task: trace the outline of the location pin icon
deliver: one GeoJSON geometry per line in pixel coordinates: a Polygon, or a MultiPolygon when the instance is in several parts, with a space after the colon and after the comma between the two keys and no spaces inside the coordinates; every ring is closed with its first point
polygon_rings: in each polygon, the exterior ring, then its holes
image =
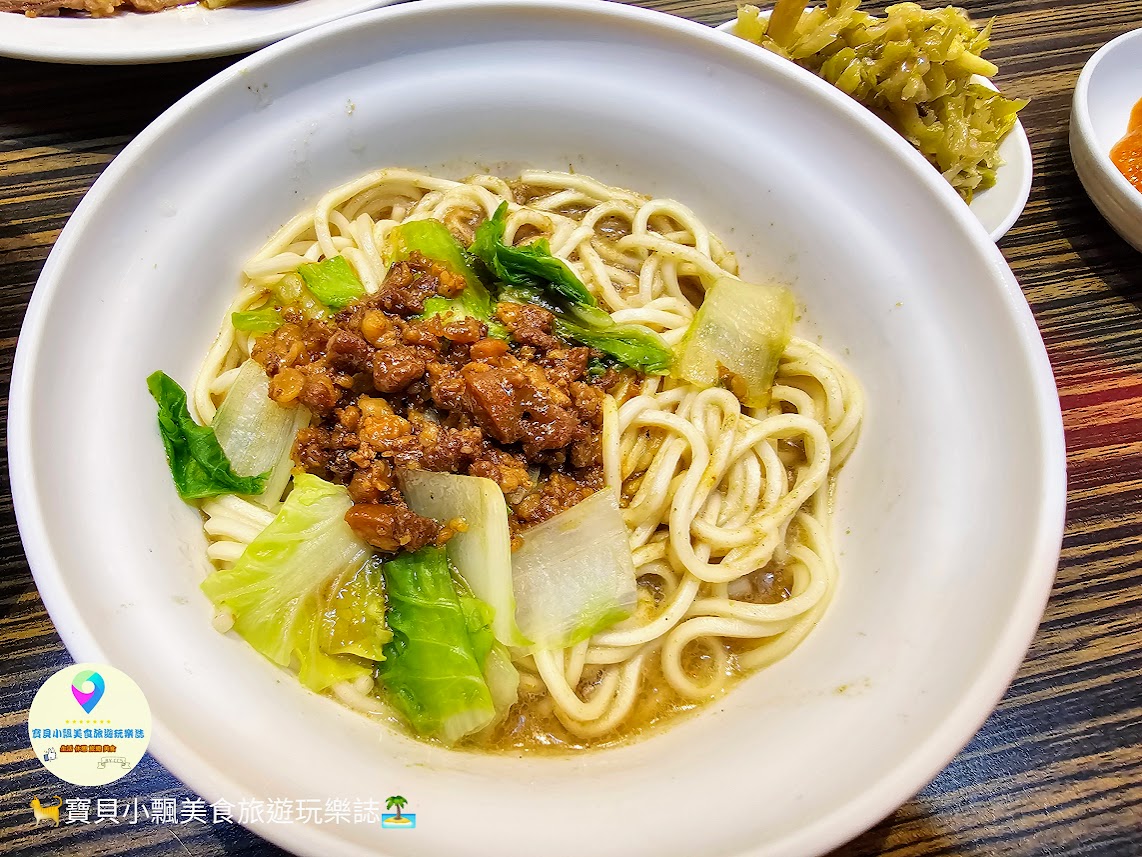
{"type": "Polygon", "coordinates": [[[78,673],[73,680],[71,688],[73,696],[86,713],[90,714],[103,696],[105,689],[105,683],[103,678],[99,673],[89,670],[85,670],[78,673]]]}

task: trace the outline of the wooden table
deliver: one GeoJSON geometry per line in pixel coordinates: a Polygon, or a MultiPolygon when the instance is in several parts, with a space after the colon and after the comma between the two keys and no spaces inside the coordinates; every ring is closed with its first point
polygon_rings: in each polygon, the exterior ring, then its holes
{"type": "MultiPolygon", "coordinates": [[[[1071,93],[1082,65],[1099,46],[1120,33],[1142,26],[1142,5],[1136,0],[970,0],[964,4],[976,18],[997,17],[990,57],[1002,68],[997,82],[1009,94],[1033,99],[1021,115],[1033,148],[1036,172],[1029,206],[1001,245],[1039,322],[1056,374],[1067,435],[1070,477],[1068,525],[1055,590],[1028,658],[1000,706],[974,740],[934,782],[892,816],[833,855],[1142,855],[1142,472],[1142,258],[1113,233],[1087,198],[1071,166],[1067,138],[1071,93]]],[[[34,283],[60,229],[100,172],[134,135],[175,100],[232,61],[225,59],[162,66],[85,68],[0,60],[0,365],[6,393],[21,319],[34,283]]],[[[0,852],[18,854],[273,855],[283,853],[237,825],[71,825],[33,830],[28,802],[37,795],[84,796],[84,790],[62,784],[39,765],[27,743],[27,710],[41,681],[70,661],[39,598],[20,545],[6,470],[0,486],[0,852]]],[[[129,776],[102,793],[148,805],[154,797],[194,798],[182,784],[149,757],[129,776]]],[[[723,0],[651,0],[644,4],[714,25],[733,16],[734,4],[723,0]]]]}

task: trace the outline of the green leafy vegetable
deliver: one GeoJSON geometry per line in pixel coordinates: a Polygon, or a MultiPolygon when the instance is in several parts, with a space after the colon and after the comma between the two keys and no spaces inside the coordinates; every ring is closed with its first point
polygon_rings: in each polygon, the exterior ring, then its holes
{"type": "Polygon", "coordinates": [[[486,325],[489,337],[507,340],[509,336],[507,329],[490,315],[485,317],[469,311],[463,304],[461,300],[462,295],[457,298],[448,298],[439,295],[426,299],[424,308],[419,318],[425,320],[438,316],[446,316],[448,320],[456,318],[472,317],[482,321],[486,325]]]}
{"type": "Polygon", "coordinates": [[[496,713],[492,724],[500,722],[507,714],[509,710],[518,700],[518,692],[520,680],[519,672],[512,663],[509,650],[497,642],[489,653],[484,665],[484,677],[493,701],[496,713]]]}
{"type": "Polygon", "coordinates": [[[565,262],[551,254],[547,239],[540,239],[525,245],[513,246],[503,243],[508,207],[506,200],[497,209],[494,215],[477,228],[471,252],[480,258],[498,280],[511,285],[536,287],[547,290],[574,306],[597,306],[595,298],[565,262]]]}
{"type": "Polygon", "coordinates": [[[344,256],[338,255],[316,263],[301,264],[297,271],[312,294],[325,305],[334,309],[339,309],[365,295],[365,289],[344,256]]]}
{"type": "Polygon", "coordinates": [[[425,299],[423,310],[419,318],[428,319],[440,315],[449,315],[458,311],[461,315],[465,315],[458,307],[457,301],[438,295],[425,299]]]}
{"type": "Polygon", "coordinates": [[[273,307],[267,307],[261,309],[242,312],[235,312],[231,315],[233,326],[240,331],[256,333],[265,333],[272,332],[284,323],[280,309],[273,307]]]}
{"type": "Polygon", "coordinates": [[[385,649],[386,660],[379,666],[380,677],[396,708],[403,714],[418,734],[437,737],[449,744],[490,724],[496,716],[496,709],[483,674],[482,658],[486,658],[493,642],[490,607],[480,607],[476,598],[457,592],[443,548],[425,547],[415,553],[405,553],[385,563],[383,570],[389,605],[387,620],[394,637],[385,649]]]}
{"type": "Polygon", "coordinates": [[[587,375],[592,378],[597,378],[605,375],[610,367],[610,362],[604,359],[595,357],[591,357],[588,362],[587,375]]]}
{"type": "Polygon", "coordinates": [[[509,710],[518,700],[519,674],[512,662],[509,650],[495,639],[493,631],[494,609],[484,601],[464,592],[463,581],[457,583],[459,596],[476,659],[482,666],[482,674],[487,685],[494,708],[494,715],[491,721],[482,728],[486,729],[504,718],[509,710]]]}
{"type": "Polygon", "coordinates": [[[631,324],[617,325],[609,314],[599,308],[578,308],[574,311],[563,311],[528,287],[512,286],[501,290],[501,296],[511,302],[536,304],[552,311],[555,316],[554,332],[561,338],[591,347],[603,353],[615,362],[635,368],[647,374],[666,374],[674,361],[674,353],[668,344],[657,334],[643,325],[631,324]]]}
{"type": "Polygon", "coordinates": [[[255,495],[263,492],[268,474],[244,477],[235,474],[212,428],[196,424],[188,411],[186,393],[175,381],[160,370],[147,377],[148,389],[158,405],[158,423],[167,458],[178,493],[185,501],[231,493],[255,495]]]}
{"type": "Polygon", "coordinates": [[[499,296],[501,301],[538,305],[553,313],[558,318],[564,318],[568,321],[589,328],[603,328],[614,325],[613,319],[605,310],[594,304],[589,305],[585,304],[571,306],[545,293],[543,289],[537,286],[504,284],[500,287],[499,296]]]}
{"type": "Polygon", "coordinates": [[[554,328],[557,335],[594,348],[610,356],[620,363],[637,369],[648,374],[663,374],[670,370],[674,357],[673,352],[660,337],[648,328],[635,324],[618,325],[613,323],[608,327],[591,328],[557,317],[554,328]]]}
{"type": "Polygon", "coordinates": [[[355,535],[343,517],[352,504],[346,489],[302,472],[295,477],[293,489],[273,521],[252,541],[233,568],[213,572],[200,586],[211,601],[234,612],[234,630],[262,655],[285,667],[297,660],[300,682],[315,691],[369,674],[392,635],[383,625],[384,603],[383,592],[369,546],[355,535]]]}
{"type": "Polygon", "coordinates": [[[387,238],[392,261],[403,261],[417,251],[427,258],[445,265],[448,269],[464,278],[466,285],[462,292],[453,299],[437,295],[426,300],[420,318],[425,319],[440,315],[475,318],[487,324],[489,336],[508,339],[507,330],[493,318],[493,299],[471,264],[467,253],[443,223],[435,219],[405,221],[391,230],[387,238]]]}
{"type": "Polygon", "coordinates": [[[556,315],[555,332],[561,337],[602,351],[618,362],[647,373],[660,374],[667,372],[673,361],[673,351],[656,333],[642,325],[617,325],[566,263],[552,254],[545,238],[520,246],[505,245],[504,238],[508,204],[504,202],[498,208],[495,215],[477,228],[471,250],[502,284],[499,294],[501,301],[540,305],[556,315]]]}
{"type": "Polygon", "coordinates": [[[438,313],[442,303],[457,308],[464,314],[486,321],[491,320],[492,308],[492,298],[469,262],[463,248],[443,223],[433,219],[405,221],[393,228],[388,236],[392,261],[404,261],[416,251],[429,259],[441,263],[454,273],[461,275],[466,283],[465,289],[454,299],[439,297],[430,299],[425,308],[425,317],[438,313]],[[434,303],[433,312],[429,312],[428,303],[434,303]]]}
{"type": "Polygon", "coordinates": [[[350,566],[329,588],[322,619],[321,648],[332,655],[353,655],[372,661],[384,660],[383,645],[391,639],[391,633],[386,628],[382,561],[374,554],[362,565],[355,568],[350,566]]]}
{"type": "MultiPolygon", "coordinates": [[[[486,603],[472,595],[465,587],[457,585],[457,592],[475,659],[482,669],[488,655],[496,642],[492,628],[495,611],[486,603]]],[[[453,578],[454,586],[457,581],[453,578]]]]}
{"type": "Polygon", "coordinates": [[[317,299],[307,286],[305,280],[297,273],[290,273],[283,276],[281,280],[271,287],[271,292],[279,305],[284,306],[288,305],[299,309],[307,319],[325,319],[331,315],[329,308],[317,299]]]}

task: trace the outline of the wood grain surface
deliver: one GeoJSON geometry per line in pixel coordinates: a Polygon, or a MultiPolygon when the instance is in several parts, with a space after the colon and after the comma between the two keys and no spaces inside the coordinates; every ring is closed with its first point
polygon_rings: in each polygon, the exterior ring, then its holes
{"type": "MultiPolygon", "coordinates": [[[[1029,206],[1001,245],[1036,316],[1054,366],[1067,434],[1069,485],[1067,529],[1055,589],[1031,651],[1003,702],[969,746],[920,794],[872,830],[836,852],[833,857],[964,855],[1142,855],[1142,259],[1107,226],[1084,193],[1071,165],[1067,141],[1070,97],[1082,64],[1107,40],[1142,25],[1140,0],[971,0],[963,5],[977,18],[996,16],[991,57],[1002,69],[996,83],[1008,93],[1032,99],[1021,115],[1034,151],[1035,175],[1029,206]]],[[[51,245],[91,183],[131,138],[175,100],[234,60],[225,59],[149,67],[75,67],[0,60],[0,373],[5,421],[12,359],[24,309],[51,245]]],[[[6,469],[0,481],[0,852],[30,855],[275,855],[284,853],[236,825],[69,824],[33,829],[28,803],[35,796],[83,797],[85,790],[63,784],[40,767],[27,743],[27,710],[40,683],[69,660],[35,589],[21,548],[6,469]]],[[[101,793],[121,800],[195,797],[149,756],[131,775],[101,793]]],[[[708,0],[656,0],[642,4],[711,24],[733,17],[734,3],[708,0]]]]}

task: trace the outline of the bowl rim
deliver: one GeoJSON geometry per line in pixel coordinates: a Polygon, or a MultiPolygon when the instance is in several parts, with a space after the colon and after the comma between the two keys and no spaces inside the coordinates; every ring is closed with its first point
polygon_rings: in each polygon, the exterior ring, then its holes
{"type": "Polygon", "coordinates": [[[1142,192],[1133,186],[1111,161],[1109,151],[1103,149],[1099,143],[1089,111],[1089,95],[1091,80],[1098,66],[1112,52],[1127,42],[1142,38],[1142,28],[1137,28],[1121,34],[1100,47],[1085,63],[1077,81],[1072,99],[1071,122],[1073,131],[1077,130],[1080,140],[1090,156],[1086,161],[1109,180],[1111,186],[1123,203],[1142,216],[1142,192]]]}
{"type": "MultiPolygon", "coordinates": [[[[9,462],[14,507],[27,559],[43,601],[63,642],[77,661],[101,662],[104,653],[78,605],[66,589],[46,533],[44,504],[34,483],[30,457],[32,384],[43,342],[43,332],[62,279],[61,274],[85,227],[120,181],[171,127],[247,74],[305,47],[335,39],[346,31],[382,20],[486,11],[574,14],[606,20],[623,19],[666,37],[704,42],[719,52],[737,52],[741,62],[768,67],[766,72],[795,80],[807,93],[870,129],[887,146],[959,223],[991,269],[1028,372],[1036,407],[1043,484],[1029,536],[1032,542],[1009,621],[1001,631],[999,641],[958,702],[906,758],[882,773],[864,793],[778,841],[757,845],[776,855],[820,855],[844,844],[889,815],[931,781],[974,736],[1009,686],[1034,636],[1054,581],[1065,521],[1066,463],[1062,419],[1051,365],[1029,305],[1002,254],[956,193],[914,148],[860,106],[806,70],[733,42],[706,25],[657,11],[600,0],[422,0],[418,3],[389,6],[331,22],[277,43],[219,72],[168,108],[124,148],[85,194],[50,252],[28,305],[14,361],[8,422],[9,462]]],[[[208,800],[244,791],[226,772],[202,758],[154,716],[151,753],[181,781],[208,800]]],[[[277,825],[261,822],[248,825],[256,834],[286,849],[312,855],[384,853],[330,838],[323,828],[306,825],[277,825]]]]}

